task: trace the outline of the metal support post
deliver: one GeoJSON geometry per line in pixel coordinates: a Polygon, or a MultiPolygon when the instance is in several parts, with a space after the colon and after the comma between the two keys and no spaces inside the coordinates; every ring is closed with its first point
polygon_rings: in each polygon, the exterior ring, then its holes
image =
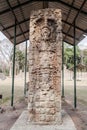
{"type": "Polygon", "coordinates": [[[75,25],[75,21],[74,24],[74,108],[78,107],[77,106],[77,101],[76,88],[76,46],[75,42],[76,34],[75,25]]]}
{"type": "Polygon", "coordinates": [[[12,89],[11,102],[11,106],[13,106],[14,98],[14,81],[15,69],[15,56],[16,44],[16,20],[15,20],[14,33],[14,41],[13,54],[13,64],[12,77],[12,89]]]}
{"type": "Polygon", "coordinates": [[[62,98],[64,98],[64,43],[62,41],[62,98]]]}
{"type": "Polygon", "coordinates": [[[26,41],[25,54],[25,76],[24,89],[24,94],[26,97],[26,78],[27,66],[27,41],[26,41]]]}

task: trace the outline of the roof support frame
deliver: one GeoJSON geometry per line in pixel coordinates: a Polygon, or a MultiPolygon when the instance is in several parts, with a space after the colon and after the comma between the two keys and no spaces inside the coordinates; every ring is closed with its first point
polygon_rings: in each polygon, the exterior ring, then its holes
{"type": "MultiPolygon", "coordinates": [[[[29,3],[35,2],[39,0],[34,1],[28,0],[26,2],[20,3],[20,2],[21,1],[17,0],[18,2],[16,5],[20,7],[18,7],[13,10],[11,9],[15,7],[13,6],[15,5],[12,6],[10,2],[10,0],[5,0],[8,1],[11,7],[11,8],[9,6],[9,10],[13,13],[14,16],[15,14],[14,19],[16,15],[15,10],[15,9],[19,8],[21,12],[20,12],[22,15],[23,16],[23,13],[22,7],[23,7],[28,4],[31,5],[29,3]]],[[[58,0],[54,0],[55,2],[60,3],[62,4],[60,5],[65,5],[65,7],[71,7],[70,10],[72,9],[76,10],[74,9],[77,8],[78,14],[79,16],[79,12],[80,13],[84,15],[87,15],[87,12],[85,11],[84,10],[85,14],[81,13],[83,12],[83,9],[80,10],[79,7],[78,9],[79,5],[78,7],[73,4],[73,3],[75,0],[72,1],[72,4],[68,3],[65,2],[67,1],[62,0],[56,1],[58,0]]],[[[17,18],[16,23],[17,21],[16,25],[18,25],[20,29],[21,33],[20,31],[20,34],[17,35],[20,36],[22,34],[24,37],[25,40],[27,37],[25,34],[26,33],[27,29],[26,29],[25,33],[24,33],[21,25],[19,25],[23,23],[28,25],[27,22],[29,19],[28,17],[27,20],[23,17],[23,18],[23,20],[19,22],[18,20],[17,22],[18,18],[16,17],[17,18]]],[[[48,8],[48,4],[50,4],[48,2],[54,1],[52,0],[48,0],[50,1],[45,0],[44,2],[43,0],[39,2],[43,2],[43,8],[48,8]]],[[[65,23],[65,25],[66,23],[69,28],[74,27],[74,22],[72,23],[67,22],[69,21],[61,20],[65,23]]],[[[14,27],[13,25],[15,24],[11,25],[10,27],[5,27],[7,28],[3,27],[3,29],[1,26],[1,30],[3,31],[7,31],[7,32],[11,31],[7,29],[11,29],[9,28],[14,27]]],[[[80,32],[81,34],[86,32],[85,29],[83,29],[75,25],[75,29],[79,29],[76,31],[80,31],[79,30],[83,32],[80,32]]],[[[66,32],[67,31],[63,32],[65,34],[65,38],[66,36],[67,35],[72,38],[74,37],[71,33],[70,35],[68,31],[68,35],[66,32]]],[[[79,36],[74,40],[79,40],[79,37],[78,39],[79,36]]],[[[71,12],[68,12],[68,15],[66,19],[68,19],[69,13],[71,12]]],[[[9,37],[10,40],[10,36],[12,40],[13,39],[10,34],[9,37]]],[[[68,39],[65,40],[68,41],[68,39]]],[[[83,1],[85,2],[86,0],[83,1]]],[[[70,42],[72,42],[71,40],[70,42]]],[[[74,19],[75,21],[75,18],[74,19]]]]}
{"type": "Polygon", "coordinates": [[[11,100],[11,105],[13,108],[14,102],[14,82],[15,70],[15,57],[16,45],[16,18],[15,20],[14,33],[14,41],[13,54],[13,63],[12,76],[12,87],[11,100]]]}
{"type": "MultiPolygon", "coordinates": [[[[16,35],[16,37],[18,37],[24,34],[29,32],[29,30],[27,30],[23,32],[16,35]]],[[[11,40],[15,37],[13,36],[9,39],[11,40]]]]}
{"type": "MultiPolygon", "coordinates": [[[[72,27],[74,26],[73,24],[68,22],[64,20],[61,21],[68,25],[72,27]]],[[[76,30],[77,29],[80,31],[85,32],[85,30],[75,25],[76,30]]]]}
{"type": "MultiPolygon", "coordinates": [[[[75,24],[73,23],[77,21],[76,20],[83,7],[86,2],[86,0],[84,0],[81,6],[74,19],[72,23],[72,24],[75,24]]],[[[71,26],[70,26],[67,32],[65,37],[63,38],[66,39],[67,35],[69,32],[71,28],[71,26]]],[[[74,26],[75,26],[76,25],[74,25],[74,26]]]]}
{"type": "MultiPolygon", "coordinates": [[[[62,33],[72,38],[74,38],[73,36],[64,32],[62,33]]],[[[80,40],[77,38],[75,38],[78,42],[80,40]]]]}
{"type": "Polygon", "coordinates": [[[74,45],[70,43],[65,40],[62,41],[72,46],[74,46],[74,45]]]}
{"type": "MultiPolygon", "coordinates": [[[[6,1],[15,19],[18,24],[17,16],[16,18],[16,16],[13,10],[12,9],[12,8],[9,1],[7,0],[6,1]]],[[[21,32],[23,33],[21,26],[19,25],[21,32]]],[[[26,41],[26,38],[24,34],[23,35],[26,41]]]]}
{"type": "MultiPolygon", "coordinates": [[[[68,19],[72,9],[73,3],[74,5],[75,0],[73,0],[71,5],[72,5],[69,10],[68,14],[65,21],[67,22],[68,19]]],[[[65,23],[64,25],[63,29],[65,27],[65,23]]]]}
{"type": "MultiPolygon", "coordinates": [[[[15,24],[17,25],[21,24],[30,20],[29,18],[26,19],[21,21],[15,24]]],[[[2,30],[4,31],[14,27],[16,25],[14,24],[12,25],[7,27],[2,30]]]]}
{"type": "MultiPolygon", "coordinates": [[[[53,1],[58,2],[66,6],[67,7],[71,7],[74,9],[74,10],[79,11],[79,8],[78,8],[74,6],[73,7],[72,6],[72,5],[69,4],[63,1],[59,0],[49,0],[50,3],[51,1],[55,2],[53,1]]],[[[33,0],[29,0],[20,4],[21,7],[33,2],[37,1],[39,0],[35,0],[31,1],[33,0]]],[[[4,9],[1,13],[0,11],[0,15],[4,14],[11,11],[10,10],[9,8],[5,10],[4,9]]],[[[20,5],[15,5],[17,6],[12,7],[12,10],[14,10],[20,7],[18,6],[20,5]]],[[[87,12],[86,12],[82,10],[81,9],[81,13],[85,15],[87,15],[87,12]]]]}
{"type": "Polygon", "coordinates": [[[25,64],[24,68],[25,66],[24,71],[25,72],[24,75],[25,79],[24,80],[24,96],[26,96],[26,91],[27,87],[26,89],[26,84],[27,78],[26,80],[27,75],[26,71],[27,73],[27,42],[26,40],[25,47],[25,64]]]}
{"type": "Polygon", "coordinates": [[[64,89],[64,42],[62,40],[62,98],[66,97],[65,96],[64,89]]]}
{"type": "MultiPolygon", "coordinates": [[[[30,20],[30,18],[26,18],[26,19],[21,21],[15,24],[17,25],[21,24],[30,20]]],[[[3,28],[3,31],[13,28],[15,25],[14,24],[5,28],[3,28]]],[[[70,26],[73,26],[73,24],[68,22],[64,20],[61,21],[70,26]]],[[[80,28],[81,27],[79,27],[75,25],[75,28],[79,30],[84,32],[85,34],[85,30],[80,28]]]]}
{"type": "MultiPolygon", "coordinates": [[[[70,45],[73,46],[74,46],[74,45],[70,43],[65,40],[62,41],[65,42],[70,45]]],[[[26,40],[23,40],[19,42],[15,45],[18,45],[25,41],[26,40]]],[[[29,38],[25,39],[28,40],[29,40],[29,38]]]]}
{"type": "MultiPolygon", "coordinates": [[[[29,1],[24,2],[19,5],[17,5],[13,7],[12,6],[12,10],[14,10],[20,7],[18,6],[22,6],[21,7],[28,4],[32,2],[32,0],[27,0],[29,1]]],[[[1,12],[0,11],[0,15],[7,13],[11,11],[9,7],[8,9],[4,10],[1,12]]]]}
{"type": "Polygon", "coordinates": [[[75,41],[76,33],[75,27],[76,19],[74,22],[74,107],[76,110],[77,104],[77,97],[76,84],[76,46],[75,42],[77,41],[75,41]]]}
{"type": "MultiPolygon", "coordinates": [[[[23,18],[25,21],[25,17],[21,6],[20,6],[20,10],[23,18]]],[[[18,0],[17,1],[19,5],[20,5],[20,1],[18,0]]],[[[27,28],[27,24],[25,23],[26,28],[27,28]]]]}
{"type": "MultiPolygon", "coordinates": [[[[19,42],[15,45],[18,45],[24,42],[25,40],[23,40],[19,42]]],[[[30,39],[28,37],[27,39],[26,37],[26,41],[30,39]]]]}
{"type": "MultiPolygon", "coordinates": [[[[75,10],[78,11],[79,11],[79,8],[76,7],[69,4],[63,1],[59,0],[58,1],[58,2],[68,7],[70,7],[75,10]]],[[[81,13],[85,15],[87,15],[87,12],[86,12],[82,10],[81,10],[80,14],[81,13]]]]}
{"type": "MultiPolygon", "coordinates": [[[[10,33],[6,30],[5,30],[9,36],[10,37],[11,37],[10,33]]],[[[3,29],[5,29],[4,24],[3,26],[1,22],[0,25],[1,25],[3,29]]]]}
{"type": "MultiPolygon", "coordinates": [[[[74,46],[74,45],[70,43],[65,40],[62,41],[72,46],[74,46]]],[[[15,45],[18,45],[25,41],[26,40],[23,40],[19,42],[15,45]]],[[[25,39],[28,40],[29,40],[29,38],[25,39]]]]}
{"type": "MultiPolygon", "coordinates": [[[[16,37],[23,35],[23,33],[25,33],[24,34],[29,32],[29,29],[25,31],[26,32],[21,33],[16,35],[16,37]]],[[[68,34],[69,37],[74,38],[72,35],[68,34]]],[[[10,38],[11,40],[15,37],[14,36],[10,38]]],[[[62,33],[66,35],[66,33],[64,32],[62,33]]],[[[77,38],[75,39],[79,41],[79,39],[77,38]]]]}
{"type": "MultiPolygon", "coordinates": [[[[21,21],[15,24],[17,25],[21,24],[30,20],[29,18],[26,19],[21,21]]],[[[7,27],[2,30],[4,31],[14,27],[16,25],[14,24],[12,25],[7,27]]]]}

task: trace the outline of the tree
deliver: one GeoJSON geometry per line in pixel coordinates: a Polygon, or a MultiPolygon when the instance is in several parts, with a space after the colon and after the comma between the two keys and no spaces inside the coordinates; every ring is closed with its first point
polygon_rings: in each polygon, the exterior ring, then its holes
{"type": "Polygon", "coordinates": [[[16,52],[15,56],[15,60],[19,66],[19,69],[22,70],[23,70],[24,66],[25,59],[24,54],[22,51],[17,49],[16,52]]]}
{"type": "Polygon", "coordinates": [[[82,53],[83,53],[83,62],[87,67],[87,49],[84,49],[82,53]]]}
{"type": "MultiPolygon", "coordinates": [[[[24,52],[18,49],[16,49],[15,56],[15,65],[18,67],[16,68],[20,70],[18,71],[22,70],[23,72],[24,68],[24,65],[25,61],[24,52]]],[[[13,59],[13,49],[12,51],[12,55],[10,56],[10,60],[12,63],[13,59]]]]}
{"type": "MultiPolygon", "coordinates": [[[[73,46],[66,44],[64,44],[64,62],[67,68],[71,68],[73,66],[74,62],[74,50],[73,46]]],[[[81,60],[80,51],[79,47],[77,45],[76,48],[76,64],[79,64],[81,60]]]]}

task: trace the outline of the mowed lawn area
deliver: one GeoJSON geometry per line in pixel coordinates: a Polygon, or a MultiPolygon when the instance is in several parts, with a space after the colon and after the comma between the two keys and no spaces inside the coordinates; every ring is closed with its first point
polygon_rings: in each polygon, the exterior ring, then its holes
{"type": "MultiPolygon", "coordinates": [[[[87,108],[87,81],[82,79],[83,80],[79,81],[77,80],[76,84],[77,96],[77,107],[78,107],[82,108],[80,109],[87,108]]],[[[65,80],[65,84],[64,82],[65,86],[65,99],[66,99],[71,102],[72,105],[74,105],[74,81],[72,80],[73,81],[65,80]]]]}
{"type": "MultiPolygon", "coordinates": [[[[77,81],[76,79],[76,84],[77,98],[77,108],[79,108],[81,110],[86,110],[87,112],[87,72],[78,72],[76,73],[76,77],[77,81]]],[[[66,98],[68,102],[69,101],[72,105],[74,108],[74,82],[73,78],[74,74],[73,71],[69,71],[69,70],[65,68],[64,73],[64,84],[65,96],[65,100],[66,98]]]]}
{"type": "MultiPolygon", "coordinates": [[[[0,94],[4,95],[3,96],[3,97],[2,101],[0,98],[0,104],[2,104],[8,102],[10,103],[11,101],[12,85],[12,78],[11,77],[7,77],[5,80],[1,80],[0,78],[0,94]]],[[[15,76],[14,83],[14,102],[17,102],[15,101],[22,99],[20,98],[24,97],[24,75],[22,74],[23,75],[15,76]]],[[[28,80],[28,75],[27,77],[27,82],[28,80]]]]}
{"type": "MultiPolygon", "coordinates": [[[[80,81],[77,80],[77,105],[83,106],[87,107],[87,82],[86,77],[84,78],[80,81]]],[[[11,99],[12,83],[12,79],[11,77],[7,77],[5,80],[1,80],[0,78],[0,94],[4,95],[3,96],[3,100],[0,100],[0,104],[3,103],[7,102],[8,100],[10,103],[11,99]]],[[[15,75],[14,86],[14,101],[15,101],[22,98],[24,95],[24,74],[16,76],[15,75]]],[[[73,103],[74,99],[74,82],[73,80],[69,80],[69,75],[68,77],[67,75],[68,79],[67,77],[64,81],[65,95],[65,99],[67,99],[73,106],[74,101],[73,103]]],[[[27,82],[28,80],[28,72],[27,74],[27,82]]]]}
{"type": "MultiPolygon", "coordinates": [[[[1,80],[0,78],[0,94],[4,95],[3,96],[3,100],[0,100],[0,107],[5,109],[7,111],[2,114],[1,112],[0,118],[1,116],[0,121],[1,121],[0,128],[5,128],[5,130],[10,130],[9,129],[9,128],[7,129],[8,123],[10,123],[10,128],[13,125],[9,122],[11,122],[13,118],[14,119],[18,112],[19,114],[21,108],[21,113],[27,106],[27,102],[25,106],[24,93],[24,74],[16,76],[15,75],[14,95],[14,105],[16,109],[16,111],[15,111],[10,110],[11,102],[11,96],[12,82],[12,78],[6,78],[5,80],[1,80]],[[13,117],[11,118],[10,119],[10,114],[13,117]],[[3,125],[3,120],[6,123],[4,124],[3,125]],[[24,105],[25,107],[22,106],[24,105]],[[13,113],[15,112],[15,114],[13,113]],[[9,120],[8,118],[9,116],[9,120]]],[[[73,79],[71,80],[70,81],[69,73],[65,73],[64,87],[65,89],[65,99],[67,102],[64,108],[64,106],[62,103],[63,109],[67,110],[67,111],[70,115],[71,116],[75,123],[75,125],[80,126],[77,128],[79,129],[79,127],[84,128],[79,130],[86,130],[87,130],[87,79],[86,81],[87,76],[83,76],[85,77],[81,79],[83,80],[77,80],[77,108],[75,112],[74,109],[72,109],[74,106],[74,83],[73,79]],[[79,120],[80,122],[80,123],[78,122],[79,120]]],[[[27,72],[27,83],[29,79],[27,72]]]]}

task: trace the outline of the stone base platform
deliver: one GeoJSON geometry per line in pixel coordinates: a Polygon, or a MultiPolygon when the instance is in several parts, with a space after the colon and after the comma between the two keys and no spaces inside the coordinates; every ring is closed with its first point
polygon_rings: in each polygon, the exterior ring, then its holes
{"type": "Polygon", "coordinates": [[[62,125],[33,125],[28,122],[28,112],[26,109],[21,115],[18,120],[17,120],[13,126],[10,130],[76,130],[76,128],[70,116],[63,110],[62,111],[62,117],[63,121],[62,125]]]}

